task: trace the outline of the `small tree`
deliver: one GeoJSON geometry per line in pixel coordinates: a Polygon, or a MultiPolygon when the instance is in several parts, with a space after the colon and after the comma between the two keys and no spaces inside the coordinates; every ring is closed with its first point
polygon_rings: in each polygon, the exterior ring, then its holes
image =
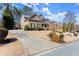
{"type": "Polygon", "coordinates": [[[3,26],[8,29],[13,29],[14,27],[14,19],[11,11],[9,7],[9,4],[6,4],[6,7],[3,13],[3,26]]]}

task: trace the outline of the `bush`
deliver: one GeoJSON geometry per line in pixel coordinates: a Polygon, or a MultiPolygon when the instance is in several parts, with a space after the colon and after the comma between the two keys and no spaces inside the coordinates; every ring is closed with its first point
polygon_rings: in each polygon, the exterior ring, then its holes
{"type": "Polygon", "coordinates": [[[0,42],[3,42],[8,34],[8,30],[4,28],[0,28],[0,42]]]}
{"type": "Polygon", "coordinates": [[[36,28],[38,29],[30,27],[29,27],[26,25],[24,29],[25,30],[45,30],[42,28],[36,28]]]}
{"type": "Polygon", "coordinates": [[[65,26],[63,29],[63,32],[67,32],[68,30],[65,26]]]}
{"type": "Polygon", "coordinates": [[[52,41],[57,42],[57,43],[60,42],[60,36],[55,33],[50,33],[50,35],[49,35],[52,41]]]}
{"type": "Polygon", "coordinates": [[[29,30],[29,27],[26,25],[24,28],[24,30],[29,30]]]}
{"type": "Polygon", "coordinates": [[[38,30],[45,30],[42,28],[38,28],[38,30]]]}
{"type": "Polygon", "coordinates": [[[60,40],[63,41],[64,41],[64,36],[62,32],[60,32],[60,40]]]}
{"type": "Polygon", "coordinates": [[[78,36],[78,34],[76,33],[74,33],[74,36],[78,36]]]}
{"type": "Polygon", "coordinates": [[[57,43],[64,42],[63,38],[64,39],[63,37],[65,36],[62,34],[59,35],[54,32],[50,33],[49,35],[52,41],[57,42],[57,43]]]}
{"type": "Polygon", "coordinates": [[[30,28],[30,30],[36,30],[36,28],[30,28]]]}
{"type": "Polygon", "coordinates": [[[79,31],[75,31],[78,32],[79,34],[79,31]]]}

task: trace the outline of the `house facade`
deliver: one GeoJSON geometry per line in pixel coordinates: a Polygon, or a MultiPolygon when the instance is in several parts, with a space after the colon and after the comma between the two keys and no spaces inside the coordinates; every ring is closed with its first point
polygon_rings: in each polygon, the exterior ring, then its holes
{"type": "Polygon", "coordinates": [[[44,30],[48,28],[48,24],[44,17],[43,16],[35,15],[37,14],[30,16],[32,17],[24,15],[23,15],[21,19],[21,28],[24,29],[26,25],[27,26],[30,27],[28,28],[39,29],[44,29],[44,30]]]}

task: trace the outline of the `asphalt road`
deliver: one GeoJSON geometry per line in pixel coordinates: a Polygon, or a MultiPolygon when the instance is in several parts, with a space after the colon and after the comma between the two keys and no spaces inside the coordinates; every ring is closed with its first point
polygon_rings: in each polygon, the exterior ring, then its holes
{"type": "Polygon", "coordinates": [[[79,56],[79,40],[77,41],[73,42],[67,45],[63,46],[60,47],[55,50],[51,50],[46,53],[39,54],[42,56],[79,56]]]}

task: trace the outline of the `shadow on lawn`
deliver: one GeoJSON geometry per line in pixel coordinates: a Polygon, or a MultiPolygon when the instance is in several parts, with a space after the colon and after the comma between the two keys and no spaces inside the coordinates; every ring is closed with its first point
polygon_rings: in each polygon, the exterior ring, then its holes
{"type": "Polygon", "coordinates": [[[10,38],[8,39],[7,39],[2,42],[0,42],[0,46],[10,43],[17,41],[17,39],[15,38],[10,38]]]}
{"type": "Polygon", "coordinates": [[[66,42],[62,40],[58,43],[63,44],[61,43],[66,43],[66,42]]]}

